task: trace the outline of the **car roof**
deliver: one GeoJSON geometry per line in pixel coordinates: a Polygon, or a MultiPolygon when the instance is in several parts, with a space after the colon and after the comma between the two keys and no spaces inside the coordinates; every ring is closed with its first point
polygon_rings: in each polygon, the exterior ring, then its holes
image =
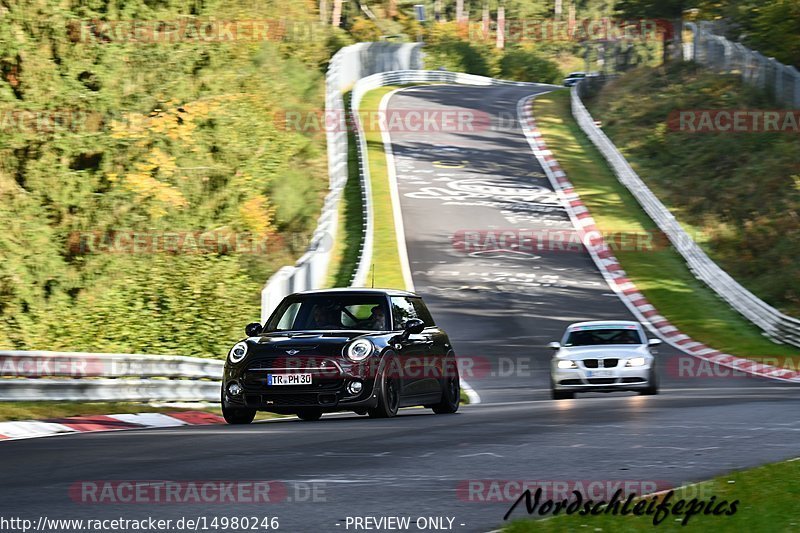
{"type": "Polygon", "coordinates": [[[307,296],[305,295],[325,294],[329,295],[346,294],[361,294],[417,297],[418,295],[412,292],[398,289],[372,288],[366,288],[350,287],[348,288],[338,288],[311,290],[298,292],[291,295],[291,296],[300,295],[307,296]]]}
{"type": "Polygon", "coordinates": [[[613,326],[628,327],[632,326],[641,327],[640,323],[635,321],[615,320],[607,320],[603,321],[587,321],[570,324],[567,328],[569,330],[580,327],[595,326],[613,326]]]}

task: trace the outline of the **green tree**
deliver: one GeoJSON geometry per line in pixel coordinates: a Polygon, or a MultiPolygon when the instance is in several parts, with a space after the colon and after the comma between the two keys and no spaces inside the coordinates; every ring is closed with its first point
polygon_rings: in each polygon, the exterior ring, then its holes
{"type": "Polygon", "coordinates": [[[682,56],[683,15],[686,10],[697,7],[701,0],[621,0],[616,3],[615,7],[619,16],[626,19],[636,18],[651,19],[662,19],[667,23],[662,27],[663,57],[665,63],[674,58],[679,60],[682,56]]]}

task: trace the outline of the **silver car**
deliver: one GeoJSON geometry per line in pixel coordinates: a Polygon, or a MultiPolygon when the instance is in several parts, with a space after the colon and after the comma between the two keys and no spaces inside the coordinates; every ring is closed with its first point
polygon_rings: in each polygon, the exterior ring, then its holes
{"type": "Polygon", "coordinates": [[[566,87],[571,87],[587,77],[587,73],[578,71],[580,72],[575,72],[569,73],[567,77],[563,81],[563,85],[566,87]]]}
{"type": "Polygon", "coordinates": [[[572,399],[576,392],[589,392],[636,391],[643,395],[653,395],[659,393],[654,356],[649,349],[662,343],[659,339],[648,339],[641,323],[630,321],[592,321],[576,323],[568,326],[560,342],[553,342],[547,346],[557,351],[551,362],[551,386],[553,399],[572,399]]]}

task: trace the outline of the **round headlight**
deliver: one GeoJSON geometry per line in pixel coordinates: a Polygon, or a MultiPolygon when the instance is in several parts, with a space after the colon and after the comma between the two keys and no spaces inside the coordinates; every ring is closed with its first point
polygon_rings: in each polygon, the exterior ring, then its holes
{"type": "Polygon", "coordinates": [[[248,345],[244,342],[236,343],[229,353],[229,359],[231,363],[237,363],[244,359],[246,355],[248,350],[248,345]]]}
{"type": "Polygon", "coordinates": [[[349,345],[346,350],[346,356],[351,360],[355,362],[360,362],[362,361],[372,354],[374,348],[372,343],[368,340],[364,339],[359,339],[349,345]]]}

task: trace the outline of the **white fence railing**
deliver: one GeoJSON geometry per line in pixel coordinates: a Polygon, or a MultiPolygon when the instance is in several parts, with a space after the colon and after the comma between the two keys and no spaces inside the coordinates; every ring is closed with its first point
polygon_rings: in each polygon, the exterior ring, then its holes
{"type": "MultiPolygon", "coordinates": [[[[422,64],[421,44],[360,43],[340,49],[331,59],[326,76],[326,100],[325,105],[326,119],[335,119],[339,127],[327,128],[327,139],[329,188],[316,229],[306,252],[294,265],[281,268],[268,280],[261,294],[261,321],[265,322],[276,305],[287,295],[295,292],[323,287],[328,272],[333,244],[337,236],[339,201],[348,177],[348,142],[343,93],[363,77],[387,70],[417,68],[422,64]]],[[[364,213],[364,223],[362,240],[359,251],[359,263],[351,279],[351,285],[363,285],[366,279],[362,273],[371,256],[372,222],[370,196],[368,192],[369,182],[361,181],[364,213]]]]}
{"type": "Polygon", "coordinates": [[[0,351],[0,401],[209,401],[218,402],[220,398],[220,388],[224,362],[219,360],[176,356],[28,351],[0,351]]]}
{"type": "Polygon", "coordinates": [[[581,128],[606,159],[621,183],[628,189],[651,218],[667,236],[675,248],[683,257],[693,274],[713,290],[743,316],[761,329],[773,340],[800,346],[800,321],[784,314],[760,299],[745,288],[713,262],[640,178],[606,135],[596,124],[582,102],[578,92],[583,82],[572,88],[571,96],[572,113],[581,128]]]}
{"type": "Polygon", "coordinates": [[[788,107],[800,108],[800,73],[795,67],[783,64],[746,47],[740,43],[733,42],[712,32],[708,22],[703,22],[699,24],[687,23],[686,27],[693,33],[693,42],[684,46],[684,60],[693,60],[705,66],[721,72],[740,74],[744,82],[770,92],[777,101],[788,107]]]}

